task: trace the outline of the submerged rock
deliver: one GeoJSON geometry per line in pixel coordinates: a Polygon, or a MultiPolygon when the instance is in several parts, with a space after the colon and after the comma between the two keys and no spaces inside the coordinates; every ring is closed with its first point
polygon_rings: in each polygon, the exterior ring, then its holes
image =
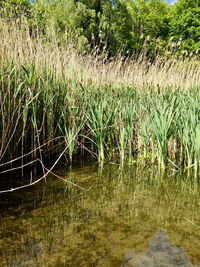
{"type": "Polygon", "coordinates": [[[197,267],[199,266],[192,265],[189,261],[187,256],[184,256],[184,249],[181,247],[176,247],[171,243],[169,242],[168,238],[163,229],[159,229],[158,231],[158,235],[155,236],[149,243],[149,247],[147,252],[141,253],[129,252],[125,254],[125,258],[124,262],[122,266],[125,267],[173,267],[177,266],[188,267],[197,267]]]}

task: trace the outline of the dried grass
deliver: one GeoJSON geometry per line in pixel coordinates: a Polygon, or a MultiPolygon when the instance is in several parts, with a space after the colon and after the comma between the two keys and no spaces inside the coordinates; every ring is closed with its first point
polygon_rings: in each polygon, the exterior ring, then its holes
{"type": "Polygon", "coordinates": [[[0,59],[2,62],[5,49],[8,57],[19,64],[24,64],[34,62],[38,71],[45,68],[56,73],[57,78],[64,74],[67,79],[74,79],[74,75],[80,81],[84,78],[85,82],[89,81],[97,85],[104,83],[111,83],[117,85],[123,84],[143,88],[144,86],[153,87],[158,87],[163,88],[169,86],[175,88],[181,87],[188,88],[196,84],[200,84],[200,65],[194,55],[190,58],[185,58],[183,54],[179,59],[165,56],[155,56],[154,60],[149,60],[145,54],[145,49],[137,56],[137,60],[134,54],[131,58],[125,59],[121,54],[112,60],[106,58],[106,53],[99,54],[98,49],[87,55],[81,55],[73,46],[68,39],[67,33],[63,44],[57,39],[52,27],[49,31],[48,37],[44,38],[35,33],[36,37],[32,38],[30,36],[28,27],[26,23],[22,26],[25,28],[20,30],[14,23],[10,26],[2,19],[0,21],[0,59]]]}

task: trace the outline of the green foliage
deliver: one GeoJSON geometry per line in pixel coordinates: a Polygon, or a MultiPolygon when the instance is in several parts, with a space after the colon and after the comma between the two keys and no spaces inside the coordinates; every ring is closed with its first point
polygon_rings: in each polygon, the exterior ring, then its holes
{"type": "Polygon", "coordinates": [[[166,37],[168,33],[168,16],[169,8],[166,2],[164,2],[160,0],[151,0],[147,1],[143,0],[138,0],[134,1],[130,0],[125,0],[126,4],[129,11],[132,17],[133,21],[133,29],[132,27],[133,34],[139,38],[141,37],[141,35],[147,36],[147,35],[153,38],[156,38],[161,37],[166,38],[166,37]]]}
{"type": "Polygon", "coordinates": [[[178,0],[174,5],[170,6],[164,1],[160,0],[62,0],[35,0],[30,2],[29,0],[2,0],[0,3],[1,15],[11,18],[20,18],[21,15],[25,15],[28,19],[29,25],[33,29],[36,24],[41,33],[47,35],[49,34],[49,28],[53,28],[57,36],[63,41],[70,40],[78,50],[82,53],[92,52],[98,55],[102,53],[104,57],[114,57],[121,53],[130,55],[137,54],[143,51],[149,56],[153,56],[156,54],[164,54],[168,56],[183,52],[183,50],[192,51],[197,51],[200,47],[200,0],[178,0]],[[36,23],[32,18],[36,18],[36,23]],[[174,43],[171,43],[172,38],[174,43]]]}
{"type": "Polygon", "coordinates": [[[181,38],[181,45],[180,50],[186,49],[187,50],[192,51],[197,49],[200,48],[200,1],[198,0],[178,0],[176,4],[172,7],[171,13],[170,26],[170,35],[173,36],[176,41],[180,40],[181,38]]]}
{"type": "Polygon", "coordinates": [[[103,1],[95,0],[91,1],[83,0],[78,1],[72,0],[67,1],[63,0],[56,1],[52,0],[47,2],[43,0],[38,0],[34,2],[33,7],[37,15],[39,25],[42,25],[44,32],[45,30],[44,21],[46,26],[54,24],[57,35],[63,36],[67,31],[67,35],[81,51],[95,50],[99,49],[98,52],[102,51],[106,49],[110,55],[116,55],[121,49],[125,50],[132,49],[133,43],[131,36],[132,24],[132,19],[131,15],[128,11],[126,4],[122,1],[115,1],[114,6],[112,1],[103,1]]]}
{"type": "MultiPolygon", "coordinates": [[[[124,1],[131,16],[132,20],[132,25],[130,33],[131,33],[132,47],[134,52],[140,51],[142,49],[146,51],[147,53],[152,52],[157,49],[158,51],[157,39],[159,38],[163,41],[167,39],[169,29],[168,25],[169,23],[168,19],[169,7],[165,2],[158,0],[148,0],[150,1],[138,0],[133,1],[131,0],[124,1]]],[[[159,49],[160,51],[160,44],[159,49]]]]}
{"type": "Polygon", "coordinates": [[[24,15],[28,17],[30,16],[30,1],[28,0],[1,0],[0,5],[0,13],[9,18],[17,18],[22,15],[24,15]]]}
{"type": "Polygon", "coordinates": [[[184,167],[188,169],[194,168],[195,177],[200,173],[200,111],[199,104],[200,98],[199,87],[194,87],[189,90],[176,90],[176,94],[171,88],[164,89],[159,95],[156,89],[143,88],[144,90],[128,87],[117,87],[105,85],[93,87],[88,84],[86,87],[80,86],[78,80],[71,80],[61,77],[56,80],[56,75],[51,75],[49,70],[45,69],[38,74],[35,69],[35,63],[19,67],[13,63],[7,63],[0,71],[0,83],[1,87],[0,98],[5,100],[0,105],[0,130],[2,151],[0,157],[2,162],[10,159],[10,151],[13,151],[12,156],[18,157],[28,153],[30,149],[34,150],[32,157],[42,159],[47,157],[46,153],[57,154],[65,150],[71,164],[73,157],[77,152],[82,153],[84,148],[98,158],[100,163],[107,159],[116,160],[123,165],[127,162],[132,165],[136,158],[140,158],[152,163],[157,162],[164,170],[169,162],[180,168],[184,167]],[[36,149],[45,144],[49,144],[43,149],[36,149]]]}
{"type": "Polygon", "coordinates": [[[134,40],[132,37],[132,30],[133,20],[131,15],[126,5],[123,1],[117,1],[114,9],[113,10],[112,16],[111,27],[110,26],[112,38],[111,37],[109,43],[113,56],[121,51],[126,51],[133,52],[134,44],[134,40]]]}

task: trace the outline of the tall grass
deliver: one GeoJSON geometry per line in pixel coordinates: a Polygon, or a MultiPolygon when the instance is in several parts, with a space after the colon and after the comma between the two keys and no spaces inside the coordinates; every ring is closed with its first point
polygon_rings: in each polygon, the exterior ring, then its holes
{"type": "Polygon", "coordinates": [[[150,163],[157,163],[164,170],[169,163],[173,168],[178,169],[183,167],[194,171],[196,177],[198,176],[200,164],[200,67],[197,61],[170,59],[157,57],[151,65],[142,53],[137,59],[133,58],[125,61],[119,58],[110,62],[101,60],[90,55],[81,56],[70,43],[60,44],[52,33],[45,39],[38,35],[34,38],[30,38],[28,29],[18,29],[14,26],[7,26],[1,18],[0,23],[0,144],[0,167],[4,167],[7,162],[18,157],[17,166],[22,166],[30,162],[34,165],[38,157],[41,163],[57,156],[67,147],[65,156],[71,165],[75,155],[88,151],[97,156],[99,162],[115,160],[119,162],[122,166],[126,163],[132,164],[136,161],[143,160],[150,163]]]}

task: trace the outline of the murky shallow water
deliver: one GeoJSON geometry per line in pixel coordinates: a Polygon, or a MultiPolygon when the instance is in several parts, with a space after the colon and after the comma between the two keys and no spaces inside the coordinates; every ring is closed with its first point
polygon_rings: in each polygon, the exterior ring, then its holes
{"type": "MultiPolygon", "coordinates": [[[[107,165],[102,169],[96,164],[89,164],[83,163],[69,171],[62,170],[56,173],[61,177],[74,182],[85,189],[81,189],[49,176],[48,182],[38,184],[30,189],[0,196],[0,266],[109,266],[121,266],[128,252],[133,251],[138,255],[145,255],[150,241],[157,233],[160,228],[164,228],[170,242],[176,247],[184,247],[184,253],[192,264],[200,266],[200,201],[199,186],[191,184],[180,176],[165,175],[162,179],[157,169],[142,169],[131,167],[121,170],[117,165],[107,165]]],[[[136,266],[146,266],[141,264],[136,266]]]]}

